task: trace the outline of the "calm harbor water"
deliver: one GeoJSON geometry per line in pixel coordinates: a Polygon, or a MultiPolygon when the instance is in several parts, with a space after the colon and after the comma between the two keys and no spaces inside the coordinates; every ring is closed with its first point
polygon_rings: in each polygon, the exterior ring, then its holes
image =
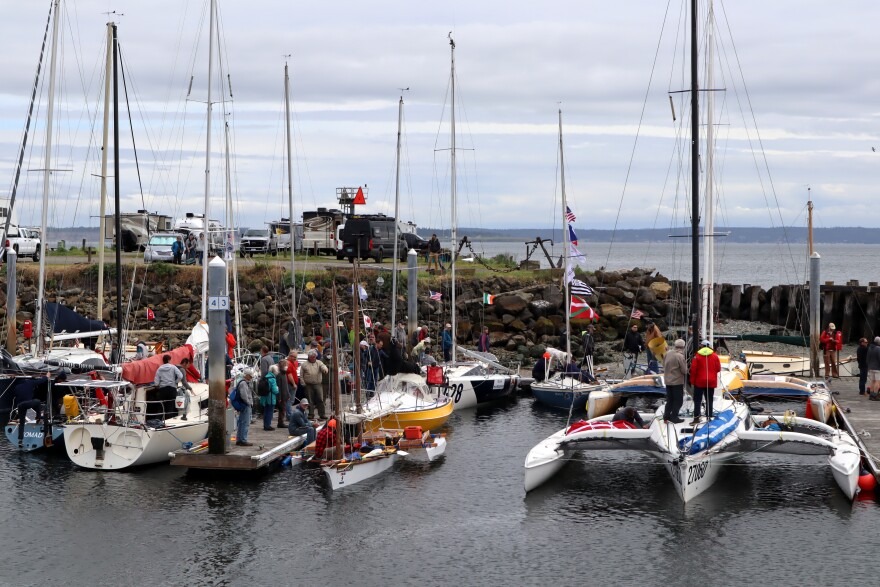
{"type": "Polygon", "coordinates": [[[847,502],[826,468],[774,458],[757,467],[731,466],[711,490],[683,506],[662,467],[635,453],[609,453],[569,464],[559,477],[526,497],[522,488],[524,456],[533,445],[564,425],[566,415],[535,406],[530,397],[522,396],[504,406],[455,413],[446,428],[450,442],[445,459],[431,465],[402,462],[382,477],[333,493],[315,471],[288,468],[258,480],[238,481],[195,477],[165,465],[126,473],[100,473],[75,469],[63,455],[22,455],[0,442],[0,505],[6,530],[0,585],[408,585],[530,585],[550,583],[562,585],[722,585],[762,583],[772,578],[772,585],[866,585],[875,583],[875,539],[880,531],[880,508],[874,501],[847,502]]]}
{"type": "MultiPolygon", "coordinates": [[[[771,243],[721,243],[716,247],[716,281],[737,284],[752,284],[767,287],[780,284],[804,283],[809,277],[808,258],[805,245],[790,245],[771,243]]],[[[588,261],[584,269],[593,270],[603,266],[612,269],[631,269],[635,267],[649,267],[672,279],[690,280],[690,259],[689,242],[684,238],[655,243],[601,243],[581,242],[579,248],[588,261]]],[[[821,280],[843,285],[853,279],[859,280],[861,285],[867,285],[869,281],[880,281],[877,259],[880,254],[878,245],[850,244],[817,244],[817,250],[821,256],[821,280]]],[[[526,247],[522,241],[475,242],[473,246],[477,253],[489,257],[502,253],[513,254],[517,261],[525,259],[526,247]]],[[[550,267],[540,248],[530,258],[540,261],[542,267],[550,267]]],[[[559,244],[553,251],[553,258],[558,260],[563,248],[559,244]]]]}

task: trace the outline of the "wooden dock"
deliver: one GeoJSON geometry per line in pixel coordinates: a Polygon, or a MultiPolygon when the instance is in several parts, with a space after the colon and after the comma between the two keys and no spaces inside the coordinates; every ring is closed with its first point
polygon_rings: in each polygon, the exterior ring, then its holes
{"type": "Polygon", "coordinates": [[[235,471],[255,471],[266,467],[281,459],[289,453],[300,448],[303,442],[302,437],[290,437],[286,428],[266,432],[262,427],[262,420],[258,419],[249,429],[248,440],[253,446],[238,446],[233,443],[225,454],[209,454],[207,444],[187,450],[179,450],[171,453],[171,465],[200,470],[235,471]]]}
{"type": "MultiPolygon", "coordinates": [[[[858,441],[863,453],[876,457],[880,457],[880,402],[869,400],[867,395],[858,395],[858,378],[847,377],[831,381],[831,389],[840,394],[833,396],[839,411],[850,432],[858,441]]],[[[875,477],[880,476],[880,469],[877,462],[869,456],[865,461],[875,477]]]]}

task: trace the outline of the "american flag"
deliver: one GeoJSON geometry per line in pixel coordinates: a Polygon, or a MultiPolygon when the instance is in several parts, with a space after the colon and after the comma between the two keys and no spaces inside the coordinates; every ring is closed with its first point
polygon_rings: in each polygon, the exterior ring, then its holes
{"type": "Polygon", "coordinates": [[[644,316],[644,312],[638,309],[633,309],[632,313],[631,314],[631,318],[636,319],[640,319],[644,316]]]}
{"type": "Polygon", "coordinates": [[[576,279],[571,279],[571,293],[584,296],[592,296],[596,294],[593,289],[583,281],[576,279]]]}
{"type": "Polygon", "coordinates": [[[570,207],[566,206],[566,216],[568,223],[575,222],[576,218],[575,214],[571,211],[570,207]]]}
{"type": "Polygon", "coordinates": [[[441,301],[442,297],[442,293],[438,291],[436,292],[429,290],[429,299],[437,301],[441,301]]]}

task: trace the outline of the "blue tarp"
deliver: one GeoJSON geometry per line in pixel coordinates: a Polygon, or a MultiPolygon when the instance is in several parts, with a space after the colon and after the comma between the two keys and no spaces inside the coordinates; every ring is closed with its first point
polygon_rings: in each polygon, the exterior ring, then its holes
{"type": "Polygon", "coordinates": [[[707,449],[717,443],[736,428],[739,422],[733,410],[726,410],[719,413],[706,424],[698,429],[696,434],[684,437],[679,440],[679,450],[692,455],[707,449]]]}

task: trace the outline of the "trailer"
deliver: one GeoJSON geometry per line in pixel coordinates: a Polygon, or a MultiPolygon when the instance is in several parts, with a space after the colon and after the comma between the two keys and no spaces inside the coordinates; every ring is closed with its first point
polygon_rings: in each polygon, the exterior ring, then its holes
{"type": "MultiPolygon", "coordinates": [[[[167,232],[172,231],[172,217],[145,210],[139,210],[135,213],[120,213],[121,248],[125,252],[144,251],[152,233],[167,232]]],[[[115,245],[116,241],[115,226],[115,216],[111,214],[104,217],[105,225],[104,240],[109,240],[115,245]]]]}

